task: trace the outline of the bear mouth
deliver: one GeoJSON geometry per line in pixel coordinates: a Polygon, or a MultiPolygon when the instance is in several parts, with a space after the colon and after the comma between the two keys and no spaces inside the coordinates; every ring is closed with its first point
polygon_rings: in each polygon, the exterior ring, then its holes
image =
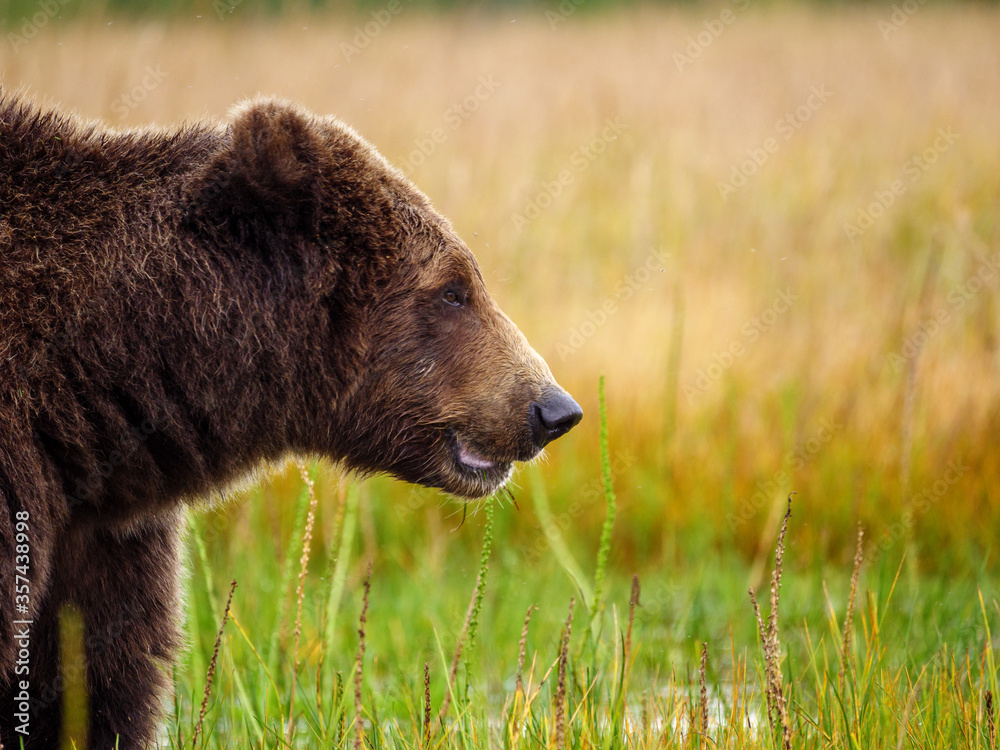
{"type": "Polygon", "coordinates": [[[513,470],[513,463],[488,457],[484,451],[457,433],[452,433],[452,460],[463,485],[461,495],[482,496],[490,494],[507,482],[513,470]]]}

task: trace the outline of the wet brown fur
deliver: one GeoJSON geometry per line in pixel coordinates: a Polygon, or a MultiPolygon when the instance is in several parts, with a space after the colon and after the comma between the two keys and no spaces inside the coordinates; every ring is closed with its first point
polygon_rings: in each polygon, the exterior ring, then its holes
{"type": "Polygon", "coordinates": [[[464,496],[484,496],[504,483],[510,463],[537,455],[526,422],[531,402],[554,383],[547,367],[489,297],[472,253],[422,195],[349,127],[276,100],[255,100],[235,110],[230,124],[196,123],[174,131],[116,131],[36,108],[16,95],[0,91],[0,737],[6,747],[18,746],[12,723],[18,686],[15,619],[30,619],[30,692],[34,701],[27,747],[55,748],[60,729],[57,620],[60,607],[71,602],[85,618],[92,749],[148,747],[161,711],[165,682],[161,667],[172,659],[176,648],[180,507],[289,454],[322,455],[362,471],[382,471],[464,496]],[[14,612],[15,521],[28,517],[30,612],[14,612]],[[498,466],[477,476],[456,462],[456,437],[498,466]]]}

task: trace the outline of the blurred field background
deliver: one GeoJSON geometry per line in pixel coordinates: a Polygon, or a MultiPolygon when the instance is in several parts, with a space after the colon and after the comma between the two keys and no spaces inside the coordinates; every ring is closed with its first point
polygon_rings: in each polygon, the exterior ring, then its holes
{"type": "MultiPolygon", "coordinates": [[[[987,627],[998,625],[996,539],[1000,521],[1000,305],[1000,9],[983,4],[817,5],[748,2],[673,6],[575,3],[439,9],[406,2],[278,11],[233,1],[179,3],[149,17],[125,6],[71,3],[0,3],[7,24],[0,59],[4,89],[122,128],[220,117],[243,97],[270,93],[343,118],[410,176],[474,249],[495,297],[584,407],[585,422],[551,448],[544,464],[515,476],[514,498],[496,507],[493,549],[475,672],[483,696],[511,688],[524,609],[535,602],[538,643],[554,644],[576,585],[566,572],[569,555],[591,576],[606,511],[598,453],[597,380],[606,376],[611,462],[618,502],[608,569],[609,618],[628,609],[630,576],[643,581],[640,683],[697,668],[701,642],[709,642],[715,681],[730,684],[741,652],[757,640],[746,588],[763,584],[788,493],[795,492],[785,560],[788,649],[814,655],[803,627],[827,629],[832,607],[843,618],[858,524],[866,531],[861,589],[873,591],[866,611],[892,645],[887,660],[915,673],[947,652],[994,653],[987,627]],[[542,488],[565,549],[554,552],[537,503],[542,488]]],[[[405,700],[387,687],[401,680],[420,693],[424,661],[433,664],[435,706],[444,696],[442,650],[451,653],[479,567],[485,512],[383,478],[364,482],[346,558],[340,545],[351,507],[343,478],[320,466],[317,516],[300,648],[315,665],[320,630],[328,623],[321,596],[341,558],[345,603],[337,627],[344,673],[350,673],[362,579],[373,562],[368,674],[387,714],[406,714],[405,700]]],[[[283,566],[301,550],[300,480],[293,470],[276,474],[242,501],[202,513],[194,523],[205,546],[192,544],[189,613],[192,648],[176,676],[182,716],[198,705],[229,578],[240,580],[232,610],[258,647],[295,607],[283,566]]],[[[256,664],[240,635],[224,649],[214,700],[235,702],[234,664],[256,664]]],[[[226,713],[216,741],[224,742],[236,721],[226,713]]],[[[281,626],[280,648],[291,648],[291,627],[281,626]]]]}

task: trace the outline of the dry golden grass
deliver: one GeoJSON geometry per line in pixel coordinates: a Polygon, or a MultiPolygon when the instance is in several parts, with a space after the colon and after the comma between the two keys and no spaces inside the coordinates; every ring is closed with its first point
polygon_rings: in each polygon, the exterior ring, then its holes
{"type": "MultiPolygon", "coordinates": [[[[438,127],[445,135],[421,165],[406,169],[477,252],[495,295],[593,417],[598,373],[607,375],[613,444],[631,460],[618,494],[632,518],[650,518],[651,542],[670,548],[674,531],[700,519],[737,518],[724,529],[750,555],[771,545],[756,532],[776,527],[788,489],[801,490],[800,507],[817,522],[804,541],[847,551],[860,517],[875,544],[891,524],[913,525],[931,543],[969,535],[986,545],[1000,509],[998,462],[991,441],[1000,429],[998,339],[1000,148],[1000,10],[976,6],[922,7],[886,40],[880,28],[892,9],[746,9],[730,4],[735,20],[682,71],[675,57],[724,7],[575,14],[552,27],[543,15],[523,11],[438,18],[407,8],[348,61],[343,51],[366,17],[305,16],[270,25],[241,18],[239,6],[222,22],[207,4],[204,16],[184,23],[132,25],[121,21],[48,27],[22,48],[0,47],[3,86],[120,126],[220,117],[241,97],[273,93],[343,117],[399,165],[438,127]],[[777,147],[742,187],[723,200],[717,183],[772,137],[777,147]],[[904,188],[869,230],[852,242],[843,228],[898,179],[904,188]],[[514,220],[565,169],[570,179],[539,217],[519,229],[514,220]],[[787,138],[778,121],[807,102],[814,86],[826,99],[787,138]],[[891,360],[936,314],[944,318],[914,358],[891,360]],[[936,159],[912,181],[914,158],[933,148],[940,129],[958,136],[931,155],[936,159]],[[622,133],[599,144],[603,153],[581,162],[578,151],[600,137],[610,119],[622,133]],[[161,78],[131,110],[123,99],[150,71],[161,78]],[[958,302],[954,294],[979,270],[990,273],[981,290],[958,302]],[[479,88],[476,110],[456,119],[454,109],[479,88]],[[754,320],[776,305],[783,310],[753,336],[754,320]],[[937,483],[945,488],[922,504],[908,497],[937,483]],[[674,325],[682,332],[677,369],[670,367],[674,325]],[[615,309],[600,326],[587,322],[606,302],[615,309]],[[735,344],[731,363],[720,355],[735,344]]],[[[597,451],[593,431],[579,430],[553,451],[551,472],[580,484],[597,451]]]]}

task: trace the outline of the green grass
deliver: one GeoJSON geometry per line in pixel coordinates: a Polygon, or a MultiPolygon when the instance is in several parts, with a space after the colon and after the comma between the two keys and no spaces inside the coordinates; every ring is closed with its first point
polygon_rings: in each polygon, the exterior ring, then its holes
{"type": "MultiPolygon", "coordinates": [[[[398,0],[398,6],[387,0],[93,0],[86,2],[75,0],[0,0],[0,27],[17,31],[37,17],[46,19],[42,26],[52,22],[108,17],[129,19],[178,20],[184,21],[206,14],[231,14],[268,20],[283,16],[299,17],[309,13],[353,13],[362,23],[370,21],[374,14],[385,13],[387,8],[414,7],[425,13],[445,13],[457,11],[492,11],[498,13],[513,11],[560,12],[568,6],[584,15],[594,12],[643,5],[639,0],[577,0],[570,5],[561,5],[559,0],[429,0],[398,0]]],[[[685,7],[698,6],[696,0],[660,0],[660,5],[685,7]]],[[[825,0],[811,0],[818,5],[830,4],[825,0]]],[[[886,6],[892,5],[888,0],[882,0],[886,6]]]]}
{"type": "MultiPolygon", "coordinates": [[[[528,559],[509,545],[510,524],[542,496],[542,472],[535,473],[532,493],[517,492],[518,506],[494,501],[462,521],[465,510],[415,490],[425,501],[410,516],[438,516],[437,533],[379,545],[380,527],[393,510],[384,496],[393,486],[381,479],[345,489],[322,476],[317,489],[340,499],[320,503],[304,595],[294,716],[294,748],[353,747],[360,714],[364,747],[413,748],[555,747],[562,732],[565,747],[782,747],[781,735],[768,729],[764,661],[747,588],[748,572],[732,552],[639,572],[640,607],[630,608],[630,574],[615,564],[609,525],[598,539],[578,538],[570,529],[560,535],[567,557],[550,552],[528,559]],[[363,589],[370,565],[359,712],[354,685],[363,589]],[[706,702],[702,703],[699,669],[703,643],[707,645],[706,702]],[[531,606],[523,669],[517,666],[522,629],[531,606]],[[571,600],[576,600],[568,646],[562,649],[571,600]],[[586,596],[574,580],[582,574],[593,593],[586,596]],[[423,692],[426,664],[430,692],[423,692]]],[[[780,660],[792,747],[996,747],[986,695],[996,695],[997,672],[991,632],[998,626],[997,591],[974,569],[948,579],[907,575],[901,555],[884,554],[873,568],[861,567],[852,631],[842,652],[852,567],[823,567],[795,542],[797,533],[810,521],[792,506],[779,611],[780,660]]],[[[262,516],[273,510],[270,495],[296,483],[290,476],[255,492],[246,504],[193,520],[188,634],[192,642],[187,661],[175,671],[176,706],[165,747],[191,747],[224,602],[222,579],[240,581],[221,644],[199,748],[286,747],[293,668],[296,589],[308,492],[279,512],[282,522],[268,535],[262,516]],[[232,544],[250,528],[259,533],[253,544],[232,544]],[[215,529],[213,542],[204,543],[205,529],[215,529]]],[[[607,458],[594,472],[610,479],[606,420],[601,418],[601,454],[607,458]]],[[[607,485],[608,518],[615,512],[614,493],[607,485]]],[[[767,620],[767,587],[757,590],[767,620]]]]}
{"type": "MultiPolygon", "coordinates": [[[[451,672],[483,562],[485,510],[379,477],[358,486],[316,466],[317,513],[303,595],[295,707],[297,747],[351,744],[363,584],[371,563],[361,699],[366,737],[382,745],[419,746],[424,734],[426,664],[435,747],[503,747],[513,720],[524,747],[553,744],[557,732],[558,659],[571,598],[576,600],[565,668],[565,736],[571,745],[653,744],[666,728],[666,745],[770,746],[758,629],[746,589],[752,584],[768,616],[767,582],[787,494],[796,492],[787,536],[778,625],[792,745],[797,747],[984,747],[990,734],[984,690],[994,690],[998,584],[1000,380],[997,376],[999,276],[990,264],[1000,247],[998,116],[1000,14],[994,5],[926,3],[885,39],[886,5],[839,7],[753,2],[694,63],[679,70],[675,58],[722,10],[713,4],[589,14],[590,2],[554,27],[543,12],[398,15],[356,58],[340,52],[370,10],[275,21],[247,1],[220,18],[209,1],[169,22],[47,23],[29,43],[0,47],[6,86],[121,127],[220,116],[241,97],[270,92],[345,118],[397,164],[490,74],[503,84],[411,176],[471,244],[493,294],[585,410],[585,421],[551,448],[549,460],[520,470],[510,500],[497,498],[476,629],[451,672]],[[812,86],[828,86],[833,95],[737,193],[723,200],[717,186],[804,101],[812,86]],[[941,128],[960,135],[860,239],[849,240],[843,227],[933,145],[941,128]],[[527,228],[511,222],[613,118],[628,126],[527,228]],[[839,678],[858,522],[866,532],[850,644],[854,668],[839,678]],[[699,666],[707,642],[708,738],[685,733],[700,696],[699,666]],[[117,105],[158,64],[170,75],[123,118],[117,105]],[[531,606],[523,676],[530,703],[516,692],[522,628],[531,606]],[[795,303],[764,329],[756,325],[784,291],[795,303]],[[598,374],[607,373],[607,443],[602,444],[598,374]],[[642,588],[625,662],[633,574],[642,588]],[[585,332],[592,315],[614,299],[619,312],[585,332]],[[609,533],[605,474],[611,470],[615,517],[609,533]],[[977,294],[962,292],[979,272],[993,275],[977,294]],[[718,360],[737,343],[745,353],[724,368],[718,360]],[[435,729],[448,694],[447,735],[435,729]],[[948,319],[931,336],[927,323],[940,314],[948,319]]],[[[288,471],[236,503],[194,515],[189,542],[186,655],[175,671],[177,711],[168,728],[173,746],[190,747],[231,579],[239,582],[220,649],[202,737],[209,747],[280,747],[291,702],[300,563],[309,502],[297,472],[288,471]]]]}
{"type": "MultiPolygon", "coordinates": [[[[559,0],[494,0],[488,4],[477,0],[398,0],[398,5],[387,0],[261,0],[95,0],[86,3],[75,0],[0,0],[0,27],[16,33],[24,27],[31,28],[31,23],[42,27],[49,24],[109,17],[113,18],[188,21],[193,18],[219,15],[220,20],[230,16],[270,21],[283,16],[299,18],[308,14],[322,16],[352,14],[361,24],[385,18],[388,10],[413,7],[426,14],[441,14],[468,10],[502,12],[530,10],[560,12],[559,0]]],[[[571,7],[583,13],[640,5],[637,0],[580,0],[571,7]]],[[[663,5],[690,6],[693,0],[671,0],[663,5]]]]}

